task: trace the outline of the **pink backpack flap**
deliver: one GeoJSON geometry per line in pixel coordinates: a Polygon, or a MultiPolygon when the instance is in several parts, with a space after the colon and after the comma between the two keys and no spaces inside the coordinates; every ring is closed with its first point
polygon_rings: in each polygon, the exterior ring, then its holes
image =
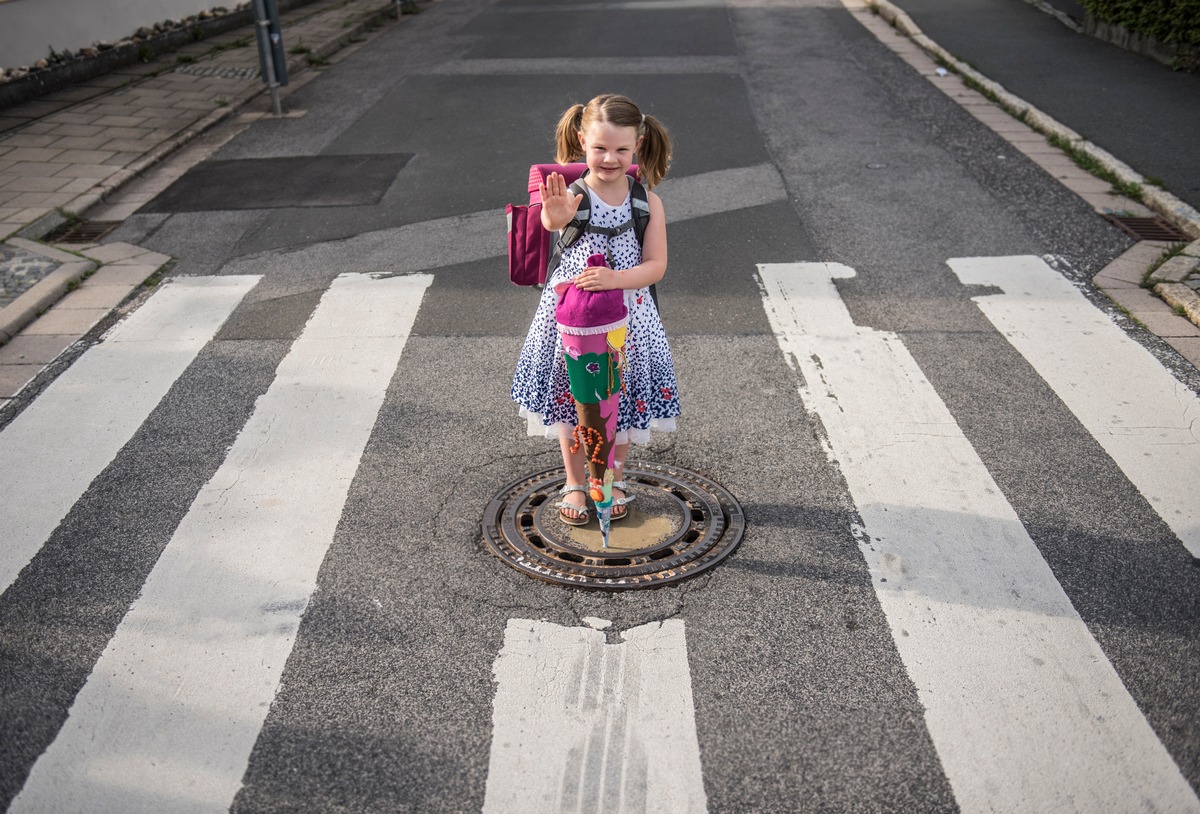
{"type": "MultiPolygon", "coordinates": [[[[554,172],[558,172],[569,186],[581,177],[586,169],[586,163],[566,164],[536,164],[531,166],[528,185],[529,203],[525,206],[511,204],[506,206],[508,241],[509,275],[512,283],[525,286],[545,284],[552,247],[552,233],[544,229],[541,223],[541,206],[540,186],[554,172]]],[[[627,173],[636,180],[640,180],[638,165],[632,165],[627,173]]]]}

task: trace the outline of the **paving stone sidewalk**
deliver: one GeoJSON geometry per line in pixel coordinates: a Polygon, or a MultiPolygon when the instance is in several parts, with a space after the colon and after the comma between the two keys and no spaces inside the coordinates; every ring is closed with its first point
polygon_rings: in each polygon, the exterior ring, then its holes
{"type": "MultiPolygon", "coordinates": [[[[45,369],[113,312],[130,301],[171,259],[129,243],[50,246],[36,242],[72,217],[102,215],[122,219],[140,205],[131,195],[118,206],[96,206],[158,162],[253,100],[251,117],[269,113],[269,96],[258,75],[258,55],[252,25],[190,44],[147,63],[124,68],[37,100],[0,111],[0,409],[45,369]]],[[[390,0],[318,0],[283,15],[282,25],[293,89],[315,74],[303,73],[379,26],[396,21],[396,4],[390,0]]]]}
{"type": "MultiPolygon", "coordinates": [[[[117,70],[58,93],[0,111],[0,239],[16,232],[37,239],[56,225],[56,209],[80,214],[195,135],[231,114],[234,110],[265,91],[258,74],[258,55],[252,25],[196,42],[148,62],[117,70]]],[[[289,74],[294,74],[329,55],[366,29],[395,14],[396,5],[388,0],[320,0],[282,15],[284,42],[290,54],[289,74]]]]}

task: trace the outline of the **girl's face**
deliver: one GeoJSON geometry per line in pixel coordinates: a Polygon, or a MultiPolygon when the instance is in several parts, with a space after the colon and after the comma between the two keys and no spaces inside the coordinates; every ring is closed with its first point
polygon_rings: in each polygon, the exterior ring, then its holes
{"type": "Polygon", "coordinates": [[[599,181],[611,183],[621,178],[632,164],[641,140],[638,136],[638,128],[631,126],[620,126],[605,122],[596,122],[579,134],[586,162],[590,171],[599,181]]]}

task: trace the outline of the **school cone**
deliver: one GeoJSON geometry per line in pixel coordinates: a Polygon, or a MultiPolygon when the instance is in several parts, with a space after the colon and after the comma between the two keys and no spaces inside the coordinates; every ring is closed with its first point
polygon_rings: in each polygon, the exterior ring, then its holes
{"type": "MultiPolygon", "coordinates": [[[[617,419],[622,386],[621,367],[627,327],[628,314],[622,290],[586,291],[567,281],[555,287],[559,297],[556,318],[563,344],[571,392],[575,402],[578,420],[573,451],[583,448],[587,462],[589,495],[596,506],[604,548],[608,548],[611,517],[617,419]]],[[[592,255],[588,260],[588,267],[607,266],[604,255],[592,255]]]]}

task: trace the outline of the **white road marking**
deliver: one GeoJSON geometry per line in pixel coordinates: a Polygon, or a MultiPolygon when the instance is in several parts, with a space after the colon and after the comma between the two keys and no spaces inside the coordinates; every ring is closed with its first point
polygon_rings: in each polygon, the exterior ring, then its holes
{"type": "Polygon", "coordinates": [[[226,812],[239,788],[253,746],[275,694],[321,564],[341,516],[346,496],[431,276],[381,278],[360,274],[339,277],[331,285],[218,471],[199,494],[79,694],[58,737],[37,763],[9,812],[226,812]]]}
{"type": "Polygon", "coordinates": [[[853,270],[835,263],[760,265],[766,310],[783,353],[802,375],[801,399],[820,419],[863,522],[858,538],[898,651],[926,708],[926,724],[962,811],[1144,811],[1200,812],[1200,802],[1154,733],[969,442],[897,335],[855,326],[832,281],[854,275],[853,270]]]}
{"type": "Polygon", "coordinates": [[[260,277],[252,276],[180,277],[170,280],[141,307],[115,326],[100,343],[87,351],[0,433],[0,526],[4,537],[0,552],[0,593],[9,587],[93,481],[119,452],[260,277]]]}
{"type": "MultiPolygon", "coordinates": [[[[286,273],[298,264],[338,271],[367,267],[396,272],[420,272],[502,256],[507,252],[503,208],[486,210],[360,233],[342,240],[314,244],[301,248],[265,252],[240,258],[228,266],[232,270],[286,273]],[[406,249],[398,254],[394,248],[402,244],[406,249]]],[[[787,193],[779,171],[770,163],[666,179],[655,191],[662,196],[672,223],[786,201],[787,193]]],[[[520,193],[520,203],[527,199],[520,193]]]]}
{"type": "Polygon", "coordinates": [[[1004,293],[973,298],[985,315],[1046,381],[1195,557],[1200,557],[1200,399],[1176,380],[1149,352],[1126,335],[1110,318],[1090,303],[1076,287],[1036,256],[952,259],[947,262],[963,283],[998,286],[1004,293]]]}
{"type": "Polygon", "coordinates": [[[506,630],[504,645],[493,667],[498,686],[494,703],[492,747],[483,811],[487,814],[515,812],[688,812],[706,812],[683,621],[674,619],[626,630],[623,643],[607,645],[603,620],[587,619],[592,628],[560,626],[542,621],[510,619],[506,630]]]}

